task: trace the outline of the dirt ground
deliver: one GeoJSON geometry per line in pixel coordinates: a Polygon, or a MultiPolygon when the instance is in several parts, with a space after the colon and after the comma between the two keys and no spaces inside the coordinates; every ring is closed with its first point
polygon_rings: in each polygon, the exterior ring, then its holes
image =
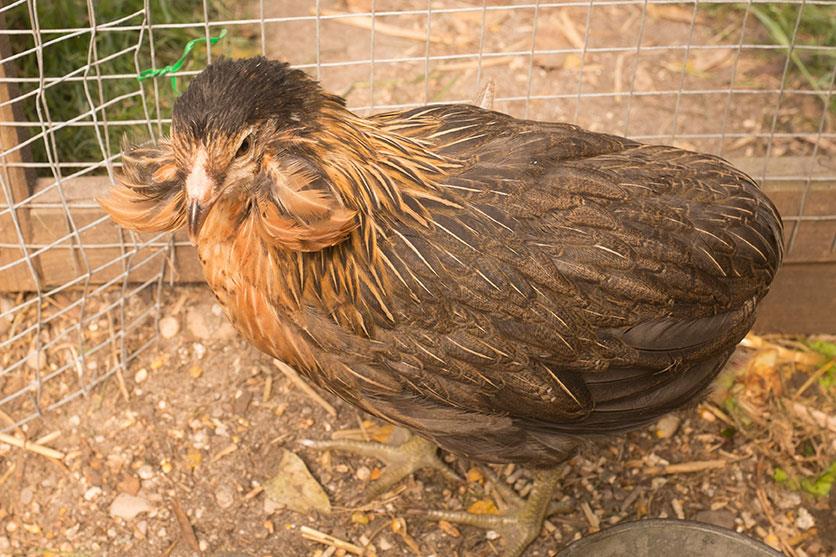
{"type": "MultiPolygon", "coordinates": [[[[168,291],[162,309],[167,335],[180,331],[134,363],[124,380],[124,395],[117,379],[24,428],[26,438],[63,452],[60,460],[0,443],[0,555],[165,555],[318,556],[343,554],[302,537],[303,526],[365,549],[368,555],[496,556],[503,543],[481,530],[431,521],[410,513],[412,509],[431,508],[492,510],[496,498],[478,465],[447,455],[446,460],[466,481],[455,484],[432,472],[420,472],[385,498],[367,506],[354,502],[379,473],[378,462],[330,451],[318,452],[299,445],[301,438],[324,439],[345,428],[364,428],[372,438],[385,438],[389,431],[326,395],[337,411],[333,417],[265,358],[237,337],[205,288],[191,287],[168,291]],[[262,486],[274,476],[285,449],[300,456],[332,501],[333,514],[298,513],[270,504],[262,486]],[[130,494],[128,510],[114,502],[130,494]]],[[[814,476],[834,461],[836,430],[833,385],[808,379],[822,368],[820,356],[791,341],[769,341],[753,336],[733,359],[710,401],[653,427],[589,447],[566,464],[560,498],[573,512],[553,515],[527,556],[551,556],[571,541],[620,522],[647,517],[675,517],[705,521],[746,533],[796,556],[826,556],[836,549],[833,496],[815,497],[790,484],[774,481],[778,466],[793,476],[814,476]]],[[[529,472],[517,467],[494,467],[499,476],[523,495],[529,488],[529,472]]]]}
{"type": "MultiPolygon", "coordinates": [[[[346,550],[304,539],[303,527],[377,555],[497,556],[503,541],[481,530],[427,520],[408,511],[421,508],[474,509],[491,513],[495,500],[491,484],[477,465],[446,454],[447,462],[467,480],[455,484],[430,471],[418,473],[388,497],[367,506],[355,501],[379,473],[379,463],[333,452],[317,452],[299,445],[301,438],[324,439],[349,427],[384,440],[390,432],[341,402],[326,397],[336,410],[334,417],[232,331],[203,287],[166,288],[160,315],[180,331],[144,353],[123,376],[10,434],[61,452],[58,459],[0,441],[0,555],[331,556],[346,550]],[[332,514],[298,513],[271,505],[262,487],[275,475],[284,450],[299,455],[331,500],[332,514]]],[[[673,517],[699,520],[731,528],[773,545],[792,557],[832,555],[836,549],[835,492],[816,497],[809,492],[823,489],[836,455],[836,407],[832,366],[798,340],[752,337],[732,361],[711,400],[651,428],[588,447],[566,464],[560,499],[575,511],[552,516],[526,556],[554,555],[571,541],[617,523],[645,517],[673,517]]],[[[544,100],[498,102],[495,108],[518,116],[575,122],[592,129],[634,135],[770,132],[778,95],[710,94],[679,96],[669,91],[723,89],[734,71],[737,86],[779,89],[784,61],[753,51],[742,52],[738,62],[732,48],[716,50],[682,50],[642,52],[635,80],[631,79],[636,58],[632,53],[560,54],[530,58],[524,55],[485,59],[481,74],[472,60],[376,64],[372,91],[369,65],[322,68],[322,83],[357,107],[472,98],[486,79],[495,79],[498,97],[578,93],[578,72],[583,74],[582,91],[663,92],[654,96],[544,100]]],[[[430,53],[485,52],[527,51],[532,45],[534,9],[488,11],[481,37],[481,12],[433,16],[430,53]]],[[[388,16],[377,21],[374,59],[425,55],[425,18],[388,16]]],[[[576,47],[583,38],[588,2],[573,8],[539,10],[535,46],[541,50],[576,47]]],[[[600,6],[592,9],[590,47],[636,45],[641,6],[600,6]]],[[[322,22],[321,63],[369,57],[370,34],[363,20],[322,22]]],[[[268,24],[266,53],[298,64],[316,62],[313,24],[268,24]]],[[[643,46],[687,44],[692,11],[678,6],[650,6],[643,46]]],[[[787,95],[782,101],[775,128],[803,133],[817,131],[822,108],[813,96],[787,95]]],[[[691,44],[737,44],[742,14],[719,16],[700,11],[691,44]]],[[[758,156],[767,152],[764,138],[734,137],[677,140],[678,145],[733,156],[758,156]]],[[[283,0],[264,3],[267,17],[310,14],[310,2],[283,0]]],[[[800,136],[775,140],[772,156],[810,154],[812,143],[800,136]]],[[[500,478],[524,495],[530,487],[530,473],[522,468],[495,467],[500,478]]],[[[321,10],[369,11],[369,0],[321,1],[321,10]]],[[[375,10],[426,8],[426,2],[376,0],[375,10]]],[[[137,347],[155,334],[150,324],[133,332],[127,343],[137,347]]],[[[138,312],[154,303],[152,296],[137,296],[129,309],[138,312]]],[[[750,22],[745,42],[769,40],[750,22]]],[[[22,387],[4,377],[0,395],[22,387]]],[[[101,335],[112,323],[103,319],[90,334],[101,335]]],[[[804,83],[791,70],[786,84],[801,87],[804,83]]],[[[237,29],[259,38],[259,27],[237,29]]],[[[445,6],[473,6],[481,3],[457,2],[445,6]]],[[[834,149],[825,141],[819,153],[834,149]]],[[[62,393],[74,387],[62,381],[62,393]]]]}
{"type": "MultiPolygon", "coordinates": [[[[775,40],[750,16],[744,26],[744,10],[699,8],[695,17],[692,8],[679,5],[649,5],[647,11],[639,55],[632,51],[639,41],[641,5],[590,6],[580,1],[577,7],[539,8],[536,13],[530,1],[527,8],[487,10],[482,34],[482,11],[434,14],[429,27],[430,47],[426,47],[427,28],[425,15],[388,15],[377,17],[372,51],[370,22],[364,18],[323,20],[320,29],[320,79],[326,89],[344,96],[353,107],[385,107],[405,104],[471,100],[487,80],[495,81],[497,98],[513,97],[521,100],[498,101],[494,108],[518,117],[572,122],[593,130],[633,136],[693,136],[673,139],[678,146],[734,157],[765,155],[769,140],[756,134],[770,134],[776,112],[776,132],[815,133],[822,118],[823,103],[816,96],[788,93],[779,99],[778,93],[750,94],[745,91],[778,91],[781,87],[785,56],[778,51],[728,48],[684,49],[684,45],[776,44],[775,40]],[[480,72],[478,60],[459,57],[425,63],[422,57],[480,53],[487,53],[524,53],[483,58],[480,72]],[[584,56],[572,53],[529,56],[533,36],[536,50],[592,49],[584,56]],[[367,64],[336,66],[327,64],[374,58],[374,70],[367,64]],[[621,93],[614,96],[575,97],[579,93],[621,93]],[[536,100],[536,96],[567,95],[558,99],[536,100]],[[631,50],[595,52],[612,46],[631,50]],[[408,62],[391,61],[405,56],[420,59],[408,62]],[[724,132],[728,137],[692,137],[724,132]],[[591,31],[585,44],[587,17],[591,31]],[[736,93],[727,94],[730,81],[736,93]],[[526,107],[525,96],[535,97],[526,107]]],[[[264,30],[266,55],[296,64],[314,64],[318,57],[314,22],[269,23],[264,30]]],[[[319,12],[327,16],[335,13],[427,10],[427,1],[413,0],[323,0],[319,12]]],[[[280,0],[264,4],[266,18],[315,14],[308,1],[280,0]]],[[[793,136],[774,139],[771,156],[811,154],[813,145],[808,139],[793,136]]],[[[811,89],[794,65],[789,65],[784,85],[788,89],[811,89]]],[[[436,8],[481,8],[482,2],[457,0],[431,4],[436,8]]],[[[259,54],[261,29],[255,26],[240,31],[253,37],[252,50],[238,54],[259,54]]],[[[522,2],[485,2],[490,7],[522,2]]],[[[829,141],[818,149],[834,149],[829,141]]]]}

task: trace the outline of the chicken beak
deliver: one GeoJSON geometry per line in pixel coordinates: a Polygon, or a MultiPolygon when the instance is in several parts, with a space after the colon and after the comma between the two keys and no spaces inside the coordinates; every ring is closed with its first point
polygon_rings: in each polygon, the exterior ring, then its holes
{"type": "Polygon", "coordinates": [[[188,231],[189,237],[193,245],[196,245],[200,230],[205,219],[206,212],[198,200],[191,200],[188,206],[188,231]]]}
{"type": "Polygon", "coordinates": [[[207,157],[205,149],[201,148],[196,155],[193,167],[186,180],[186,191],[188,203],[188,232],[192,244],[196,246],[200,230],[205,220],[215,188],[212,180],[206,170],[206,163],[207,157]]]}

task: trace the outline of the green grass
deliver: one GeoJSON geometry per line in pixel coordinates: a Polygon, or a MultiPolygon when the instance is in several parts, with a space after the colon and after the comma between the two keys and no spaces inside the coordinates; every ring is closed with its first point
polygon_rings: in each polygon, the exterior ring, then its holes
{"type": "MultiPolygon", "coordinates": [[[[93,126],[68,126],[55,132],[54,158],[61,162],[96,162],[105,158],[93,126]]],[[[100,65],[102,75],[124,74],[128,77],[103,81],[102,98],[95,80],[95,69],[89,72],[89,93],[95,106],[114,98],[138,90],[134,52],[128,52],[100,65]]],[[[90,45],[90,32],[44,48],[43,75],[51,77],[63,76],[87,64],[90,45]]],[[[44,42],[63,36],[56,33],[43,33],[47,29],[88,27],[89,21],[85,3],[78,0],[51,0],[39,3],[39,24],[44,42]]],[[[57,83],[43,92],[51,122],[67,121],[90,110],[83,81],[57,83]]],[[[203,26],[194,28],[154,30],[155,53],[158,67],[172,63],[179,58],[186,43],[191,39],[204,36],[203,26]]],[[[150,5],[153,23],[188,22],[202,22],[204,18],[202,2],[181,2],[166,0],[151,0],[150,5]]],[[[137,44],[139,31],[100,31],[95,39],[99,60],[137,44]]],[[[143,9],[143,0],[97,0],[95,17],[99,26],[143,9]]],[[[116,103],[106,110],[107,121],[144,120],[146,114],[140,97],[136,96],[116,103]]],[[[147,139],[146,126],[109,126],[107,139],[112,153],[119,152],[122,137],[127,134],[132,141],[147,139]]],[[[19,103],[23,118],[34,125],[25,130],[26,138],[41,131],[36,97],[32,96],[19,103]]],[[[6,14],[6,24],[10,29],[32,29],[27,8],[24,4],[6,14]]],[[[159,89],[160,117],[167,118],[175,97],[167,78],[160,78],[159,89]]],[[[39,73],[36,55],[30,54],[14,61],[18,77],[37,77],[39,73]]],[[[35,47],[32,35],[10,35],[11,51],[18,53],[35,47]]],[[[206,46],[198,44],[183,69],[201,68],[206,62],[206,46]]],[[[151,65],[149,37],[146,30],[139,53],[140,71],[151,65]]],[[[39,140],[30,145],[32,159],[37,162],[48,162],[45,141],[39,140]]],[[[156,118],[153,82],[144,81],[151,119],[156,118]]],[[[210,2],[209,18],[216,19],[226,16],[228,11],[219,1],[210,2]]],[[[214,54],[230,52],[229,41],[241,40],[240,32],[237,38],[227,37],[212,49],[214,54]]],[[[25,83],[19,85],[19,94],[37,89],[38,83],[25,83]]],[[[141,25],[141,15],[124,22],[120,26],[141,25]]],[[[48,169],[41,169],[38,174],[51,174],[48,169]]],[[[217,36],[218,28],[212,28],[212,34],[217,36]]],[[[230,29],[230,35],[235,35],[237,29],[230,29]]],[[[103,116],[100,111],[97,116],[100,122],[103,116]]],[[[69,168],[64,174],[78,170],[69,168]]]]}
{"type": "Polygon", "coordinates": [[[776,467],[773,472],[773,478],[775,482],[786,487],[791,490],[805,492],[816,497],[825,497],[829,495],[836,477],[836,460],[829,467],[816,476],[797,478],[793,477],[780,467],[776,467]]]}
{"type": "MultiPolygon", "coordinates": [[[[775,2],[751,5],[748,27],[759,26],[762,40],[755,40],[759,42],[788,46],[792,44],[810,46],[836,46],[836,11],[832,6],[822,5],[805,5],[799,17],[800,5],[775,2]]],[[[836,61],[836,55],[831,51],[793,49],[790,55],[791,65],[788,72],[788,79],[806,83],[811,89],[820,91],[823,101],[830,86],[833,66],[836,61]]],[[[746,4],[716,5],[709,8],[709,12],[721,17],[731,11],[740,14],[746,10],[746,4]]],[[[763,56],[785,59],[786,50],[764,51],[763,56]]],[[[836,109],[836,98],[831,95],[830,110],[836,109]]]]}
{"type": "MultiPolygon", "coordinates": [[[[783,4],[765,4],[751,6],[751,12],[777,43],[785,46],[789,45],[798,20],[798,27],[795,38],[795,44],[829,46],[836,46],[836,11],[831,7],[820,5],[805,6],[799,22],[798,17],[799,6],[783,4]]],[[[796,49],[791,55],[791,61],[811,87],[824,92],[829,86],[834,57],[833,53],[818,51],[812,54],[806,62],[796,49]]]]}

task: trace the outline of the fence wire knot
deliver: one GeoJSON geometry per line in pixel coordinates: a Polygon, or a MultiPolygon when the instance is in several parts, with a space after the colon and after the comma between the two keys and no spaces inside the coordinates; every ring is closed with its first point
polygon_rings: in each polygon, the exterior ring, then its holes
{"type": "MultiPolygon", "coordinates": [[[[174,63],[159,69],[148,69],[144,70],[137,75],[137,80],[140,81],[153,77],[159,77],[176,72],[183,66],[189,54],[196,44],[208,41],[211,45],[215,44],[226,36],[227,30],[223,28],[217,37],[205,38],[206,37],[192,39],[185,45],[182,56],[174,63]]],[[[175,94],[179,93],[175,75],[170,76],[172,90],[175,94]]]]}

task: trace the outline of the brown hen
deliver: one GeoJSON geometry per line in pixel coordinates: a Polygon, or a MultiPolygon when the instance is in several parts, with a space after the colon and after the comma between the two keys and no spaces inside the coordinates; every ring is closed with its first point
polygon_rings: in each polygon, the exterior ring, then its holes
{"type": "MultiPolygon", "coordinates": [[[[566,459],[584,439],[635,428],[700,397],[751,325],[782,258],[782,228],[776,209],[748,176],[716,157],[587,131],[568,124],[527,121],[468,105],[438,105],[362,118],[346,109],[343,99],[323,92],[314,80],[282,63],[258,58],[214,63],[197,76],[174,107],[171,140],[126,151],[121,182],[101,203],[118,223],[137,230],[173,230],[187,223],[209,284],[239,331],[260,350],[297,368],[310,381],[367,412],[419,434],[401,451],[353,446],[391,461],[385,487],[421,465],[441,466],[427,440],[457,454],[485,462],[516,462],[547,471],[566,459]]],[[[497,518],[438,512],[432,515],[498,529],[508,540],[508,555],[519,555],[539,531],[558,476],[543,471],[529,501],[497,518]]]]}

